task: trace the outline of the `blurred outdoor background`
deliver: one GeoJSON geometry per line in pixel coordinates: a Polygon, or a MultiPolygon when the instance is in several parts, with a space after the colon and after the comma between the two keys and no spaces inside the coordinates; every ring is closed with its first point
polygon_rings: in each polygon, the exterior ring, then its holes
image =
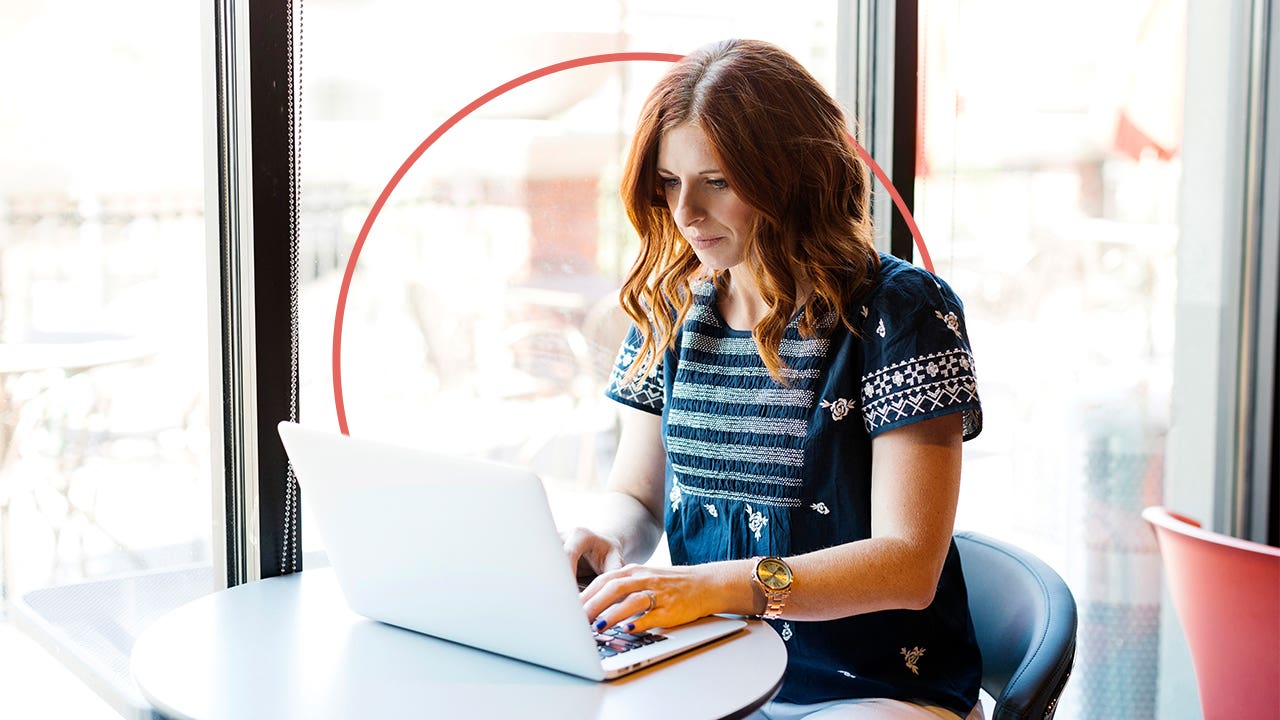
{"type": "MultiPolygon", "coordinates": [[[[1081,607],[1080,650],[1058,717],[1155,717],[1160,558],[1137,511],[1160,500],[1171,391],[1186,2],[921,0],[920,169],[915,214],[937,268],[965,301],[986,420],[983,435],[966,446],[959,526],[1006,539],[1039,554],[1067,579],[1081,607]]],[[[128,619],[100,632],[105,656],[121,661],[145,612],[117,595],[116,578],[205,566],[210,562],[209,305],[200,12],[194,3],[148,0],[119,4],[17,0],[0,10],[0,249],[0,526],[6,601],[61,587],[89,588],[128,619]]],[[[615,189],[638,106],[666,63],[632,61],[569,70],[501,96],[458,124],[418,161],[384,207],[359,259],[346,308],[342,382],[351,433],[531,465],[558,495],[598,490],[610,466],[616,416],[601,392],[625,325],[612,305],[636,247],[615,189]]],[[[835,0],[778,6],[776,2],[577,1],[535,5],[476,0],[440,13],[413,0],[308,0],[301,8],[301,418],[307,424],[336,427],[331,366],[334,315],[342,272],[372,203],[401,163],[441,122],[483,93],[512,78],[560,60],[620,50],[683,53],[712,40],[733,36],[767,39],[794,53],[833,93],[843,57],[835,0]]],[[[0,717],[54,714],[112,717],[113,711],[47,653],[10,611],[0,623],[0,717]]],[[[324,549],[304,513],[304,549],[324,549]]]]}

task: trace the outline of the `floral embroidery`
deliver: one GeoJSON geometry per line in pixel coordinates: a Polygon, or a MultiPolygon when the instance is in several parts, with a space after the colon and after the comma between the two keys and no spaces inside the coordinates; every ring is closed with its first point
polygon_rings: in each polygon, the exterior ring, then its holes
{"type": "Polygon", "coordinates": [[[863,318],[867,317],[869,313],[868,307],[864,305],[862,306],[861,307],[861,314],[863,318]]]}
{"type": "Polygon", "coordinates": [[[839,670],[838,672],[843,675],[851,679],[856,679],[857,676],[845,670],[839,670]]]}
{"type": "Polygon", "coordinates": [[[948,312],[945,316],[939,311],[935,311],[935,315],[945,323],[948,328],[955,333],[959,339],[961,335],[959,327],[959,319],[955,312],[948,312]]]}
{"type": "Polygon", "coordinates": [[[901,649],[901,653],[905,659],[906,667],[910,669],[915,675],[920,675],[916,663],[925,652],[925,649],[918,646],[909,651],[905,647],[901,649]]]}
{"type": "Polygon", "coordinates": [[[829,408],[834,421],[840,421],[848,414],[851,404],[850,400],[843,398],[837,398],[835,402],[831,402],[826,400],[821,401],[820,406],[824,408],[829,408]]]}
{"type": "Polygon", "coordinates": [[[826,515],[830,513],[829,508],[823,502],[819,502],[811,505],[811,509],[816,510],[819,514],[826,515]]]}
{"type": "Polygon", "coordinates": [[[761,540],[761,531],[768,521],[760,511],[753,512],[750,505],[746,505],[746,511],[748,519],[748,524],[749,528],[754,534],[756,540],[761,540]]]}
{"type": "Polygon", "coordinates": [[[707,511],[710,516],[714,518],[718,518],[718,512],[716,507],[712,504],[708,503],[703,505],[703,506],[707,511]]]}
{"type": "Polygon", "coordinates": [[[781,636],[784,641],[788,641],[793,637],[793,632],[789,624],[785,622],[783,624],[783,628],[781,632],[781,636]]]}
{"type": "Polygon", "coordinates": [[[883,318],[881,318],[878,325],[876,329],[876,333],[882,338],[886,336],[886,331],[884,323],[883,318]]]}
{"type": "Polygon", "coordinates": [[[669,494],[669,499],[671,503],[671,507],[673,511],[678,510],[682,497],[680,489],[677,484],[673,484],[672,490],[669,494]]]}

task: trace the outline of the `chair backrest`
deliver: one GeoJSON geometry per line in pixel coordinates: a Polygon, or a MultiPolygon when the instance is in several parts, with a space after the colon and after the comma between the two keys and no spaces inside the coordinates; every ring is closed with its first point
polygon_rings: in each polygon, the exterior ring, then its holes
{"type": "Polygon", "coordinates": [[[992,720],[1022,720],[1051,718],[1071,670],[1075,654],[1077,622],[1076,602],[1067,585],[1052,568],[1035,556],[1012,545],[972,532],[957,532],[954,536],[961,558],[971,616],[982,655],[983,669],[982,686],[996,701],[992,720]]]}
{"type": "Polygon", "coordinates": [[[1155,530],[1173,606],[1188,642],[1200,694],[1203,716],[1208,720],[1216,718],[1245,718],[1280,717],[1280,549],[1205,530],[1195,521],[1157,506],[1145,509],[1141,515],[1155,530]]]}

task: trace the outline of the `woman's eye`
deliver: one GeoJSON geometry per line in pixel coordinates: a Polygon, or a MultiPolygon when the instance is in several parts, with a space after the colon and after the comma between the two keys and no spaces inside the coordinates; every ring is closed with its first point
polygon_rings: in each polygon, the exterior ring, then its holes
{"type": "Polygon", "coordinates": [[[722,190],[728,188],[728,184],[726,180],[722,179],[712,179],[707,182],[714,188],[722,190]]]}
{"type": "Polygon", "coordinates": [[[665,189],[669,189],[677,187],[679,184],[679,180],[675,178],[661,178],[661,187],[665,189]]]}

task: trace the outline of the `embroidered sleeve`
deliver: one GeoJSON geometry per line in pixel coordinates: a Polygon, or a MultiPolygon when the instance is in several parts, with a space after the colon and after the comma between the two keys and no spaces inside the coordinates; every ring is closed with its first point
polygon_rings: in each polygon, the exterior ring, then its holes
{"type": "Polygon", "coordinates": [[[946,283],[926,271],[911,266],[887,279],[869,301],[862,328],[865,349],[861,393],[863,418],[869,435],[873,437],[887,430],[954,412],[963,412],[963,437],[966,441],[978,435],[982,427],[982,416],[976,381],[976,372],[960,300],[946,283]]]}
{"type": "Polygon", "coordinates": [[[638,329],[633,325],[630,329],[619,350],[605,395],[612,399],[629,406],[655,414],[661,414],[664,404],[664,382],[661,358],[648,373],[634,378],[629,383],[623,384],[627,371],[636,360],[642,341],[638,329]]]}

